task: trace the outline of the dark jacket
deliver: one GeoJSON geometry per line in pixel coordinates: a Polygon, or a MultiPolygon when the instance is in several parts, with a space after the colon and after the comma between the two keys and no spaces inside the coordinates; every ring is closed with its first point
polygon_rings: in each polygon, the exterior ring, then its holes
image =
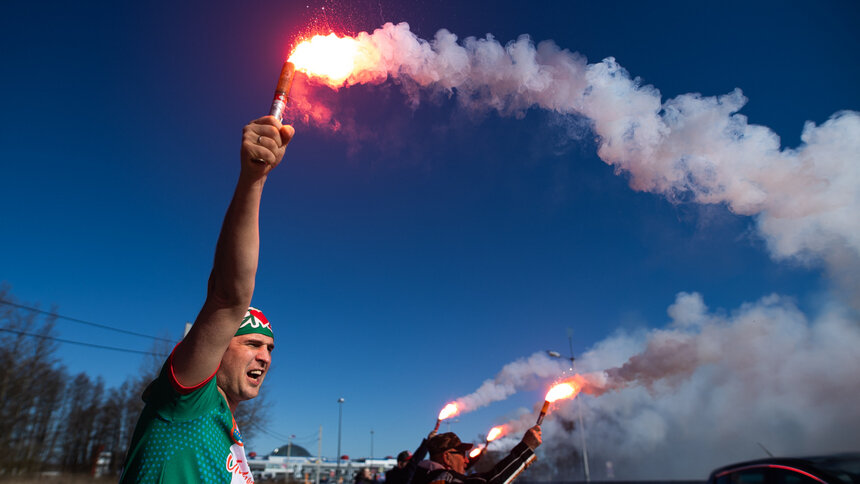
{"type": "Polygon", "coordinates": [[[385,474],[385,484],[408,484],[412,474],[414,474],[414,468],[410,474],[408,466],[408,460],[407,465],[402,468],[398,467],[395,467],[389,470],[385,474]]]}
{"type": "Polygon", "coordinates": [[[386,484],[413,484],[415,481],[419,463],[423,460],[427,453],[428,449],[428,439],[423,439],[421,443],[407,462],[406,466],[402,469],[394,468],[386,473],[386,484]],[[389,481],[389,473],[396,470],[401,471],[394,475],[397,481],[389,481]]]}
{"type": "Polygon", "coordinates": [[[532,463],[537,459],[534,453],[525,443],[519,442],[506,457],[499,462],[489,471],[483,473],[468,475],[458,473],[432,461],[422,464],[422,470],[417,471],[412,484],[510,484],[517,477],[532,463]]]}

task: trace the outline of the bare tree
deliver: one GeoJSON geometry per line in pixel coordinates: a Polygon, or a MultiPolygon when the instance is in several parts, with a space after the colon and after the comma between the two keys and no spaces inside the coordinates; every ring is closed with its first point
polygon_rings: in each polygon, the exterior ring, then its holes
{"type": "MultiPolygon", "coordinates": [[[[127,450],[133,436],[137,421],[145,405],[142,396],[148,385],[157,378],[166,359],[171,349],[171,344],[162,339],[154,342],[149,350],[149,354],[142,363],[137,374],[128,377],[115,395],[116,401],[111,403],[113,395],[108,400],[108,404],[117,406],[117,408],[109,410],[119,416],[118,427],[115,441],[112,448],[107,443],[105,448],[111,452],[110,471],[114,473],[120,473],[124,465],[127,450]]],[[[167,335],[161,338],[167,339],[167,335]]]]}
{"type": "Polygon", "coordinates": [[[243,437],[246,442],[255,435],[259,422],[268,420],[268,416],[271,406],[262,391],[257,397],[251,400],[245,401],[238,405],[234,417],[243,437]]]}
{"type": "MultiPolygon", "coordinates": [[[[0,283],[0,310],[0,381],[0,420],[4,426],[4,438],[0,439],[0,475],[16,475],[38,472],[47,468],[61,469],[68,472],[89,472],[102,450],[110,453],[109,471],[117,475],[121,471],[137,420],[144,406],[142,395],[145,389],[159,374],[172,345],[165,341],[155,342],[137,374],[129,376],[119,388],[106,389],[101,378],[94,380],[83,372],[71,378],[55,356],[58,344],[55,340],[54,325],[56,316],[30,310],[15,300],[7,283],[0,283]]],[[[254,423],[265,419],[270,407],[264,396],[239,405],[235,418],[246,440],[254,435],[254,423]]]]}
{"type": "Polygon", "coordinates": [[[63,371],[53,355],[57,345],[52,339],[55,316],[41,316],[38,312],[22,310],[13,297],[7,284],[0,284],[0,300],[6,302],[0,306],[0,330],[4,334],[0,341],[0,419],[6,428],[4,438],[0,440],[0,473],[19,474],[38,470],[49,453],[46,443],[64,384],[63,371]]]}
{"type": "Polygon", "coordinates": [[[66,393],[66,407],[64,419],[66,423],[61,439],[61,462],[63,470],[73,472],[85,472],[89,470],[97,454],[97,443],[95,442],[96,416],[100,408],[104,390],[104,385],[100,378],[93,382],[86,373],[80,373],[75,377],[66,393]]]}

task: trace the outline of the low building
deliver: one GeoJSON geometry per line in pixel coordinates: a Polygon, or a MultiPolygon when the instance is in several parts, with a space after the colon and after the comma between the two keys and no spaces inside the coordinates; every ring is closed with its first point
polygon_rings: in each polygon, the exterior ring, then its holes
{"type": "Polygon", "coordinates": [[[384,472],[396,466],[396,458],[372,459],[344,459],[340,460],[327,458],[318,459],[300,445],[288,444],[274,449],[269,455],[262,457],[249,457],[249,466],[256,480],[295,481],[312,484],[316,484],[318,472],[320,483],[352,482],[354,473],[363,467],[367,467],[384,479],[384,472]]]}

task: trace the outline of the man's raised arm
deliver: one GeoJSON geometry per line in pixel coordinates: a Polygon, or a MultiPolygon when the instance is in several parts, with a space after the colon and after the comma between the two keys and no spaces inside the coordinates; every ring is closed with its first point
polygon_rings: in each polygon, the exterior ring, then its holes
{"type": "Polygon", "coordinates": [[[252,299],[259,254],[259,211],[262,192],[268,173],[280,163],[286,147],[294,133],[294,129],[269,116],[255,120],[244,127],[241,149],[241,170],[234,194],[223,222],[216,248],[213,267],[209,278],[207,297],[188,335],[176,349],[172,357],[172,370],[177,382],[184,387],[193,387],[205,381],[214,374],[252,299]]]}

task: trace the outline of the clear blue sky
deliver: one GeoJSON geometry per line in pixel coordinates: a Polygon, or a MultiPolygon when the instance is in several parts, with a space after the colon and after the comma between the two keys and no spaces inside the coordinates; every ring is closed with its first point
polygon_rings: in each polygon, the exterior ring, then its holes
{"type": "MultiPolygon", "coordinates": [[[[638,192],[597,157],[590,138],[553,149],[560,132],[550,115],[533,109],[522,120],[489,115],[482,119],[451,121],[453,102],[425,103],[412,112],[397,85],[340,91],[386,141],[352,145],[337,134],[301,125],[283,163],[268,181],[263,203],[261,257],[254,304],[265,312],[277,330],[275,362],[263,388],[274,408],[267,428],[280,435],[294,434],[315,453],[314,433],[323,425],[323,455],[336,455],[337,398],[344,397],[343,454],[369,456],[371,428],[377,457],[416,447],[445,401],[468,393],[510,361],[545,349],[567,350],[566,327],[574,328],[574,351],[582,353],[620,328],[660,327],[667,323],[666,309],[679,291],[700,292],[712,307],[730,309],[774,292],[792,297],[809,312],[826,285],[821,267],[773,260],[749,219],[717,206],[671,203],[660,195],[638,192]]],[[[491,34],[503,44],[525,34],[583,54],[592,63],[611,55],[632,74],[661,90],[664,99],[694,91],[710,97],[741,88],[750,101],[742,110],[751,123],[771,127],[788,147],[798,146],[804,122],[822,123],[838,110],[860,110],[860,10],[856,2],[481,2],[333,2],[3,2],[0,12],[2,110],[0,114],[0,278],[22,302],[56,306],[59,314],[177,340],[203,302],[216,236],[237,175],[241,127],[267,111],[277,75],[295,33],[328,22],[351,33],[405,20],[425,40],[443,27],[462,37],[491,34]]],[[[63,345],[57,355],[71,372],[84,371],[116,386],[141,366],[143,356],[63,345]]],[[[65,338],[147,351],[151,342],[59,321],[56,333],[65,338]]],[[[468,438],[486,430],[511,405],[540,400],[540,389],[517,400],[462,417],[452,428],[468,438]]],[[[250,449],[266,453],[284,441],[259,432],[250,449]]]]}

